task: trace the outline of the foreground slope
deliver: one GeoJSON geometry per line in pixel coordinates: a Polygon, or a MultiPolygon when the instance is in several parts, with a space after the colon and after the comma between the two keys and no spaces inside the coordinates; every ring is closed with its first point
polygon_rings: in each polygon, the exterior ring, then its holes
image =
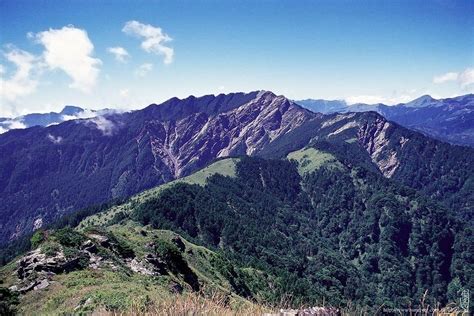
{"type": "Polygon", "coordinates": [[[20,300],[18,305],[10,305],[10,309],[26,315],[39,314],[43,315],[78,314],[89,314],[95,312],[128,312],[134,314],[142,312],[179,314],[185,312],[187,308],[196,308],[200,306],[201,311],[217,313],[232,309],[254,313],[262,309],[245,298],[249,291],[243,279],[256,280],[259,275],[245,274],[245,270],[240,270],[219,254],[203,247],[190,243],[173,232],[142,227],[131,222],[124,223],[105,228],[90,228],[82,233],[66,229],[51,232],[42,240],[37,249],[29,253],[18,262],[18,269],[15,264],[4,267],[0,272],[2,278],[13,291],[9,292],[11,296],[19,295],[20,300]]]}

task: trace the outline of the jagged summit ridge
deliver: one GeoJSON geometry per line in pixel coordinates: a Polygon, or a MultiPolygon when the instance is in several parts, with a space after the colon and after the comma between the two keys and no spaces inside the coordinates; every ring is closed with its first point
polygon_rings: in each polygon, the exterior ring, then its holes
{"type": "Polygon", "coordinates": [[[192,96],[182,100],[173,98],[160,105],[151,105],[142,110],[68,122],[44,128],[26,129],[4,134],[0,138],[0,151],[8,153],[0,158],[0,166],[7,171],[0,179],[0,207],[2,235],[1,242],[17,237],[32,229],[34,222],[48,223],[57,216],[89,205],[101,203],[111,199],[124,197],[189,174],[194,171],[207,165],[216,158],[237,155],[252,155],[317,115],[297,105],[283,96],[278,96],[269,91],[256,91],[248,93],[238,93],[203,96],[198,98],[192,96]],[[27,196],[22,207],[14,207],[18,200],[18,196],[27,196]],[[24,172],[34,176],[23,177],[24,172]],[[84,197],[71,199],[67,196],[84,197]]]}
{"type": "Polygon", "coordinates": [[[181,104],[172,100],[154,108],[154,110],[164,110],[169,107],[173,107],[177,111],[174,119],[161,116],[161,112],[151,119],[145,121],[137,139],[139,143],[145,142],[150,144],[155,161],[162,161],[169,169],[171,175],[175,178],[185,175],[197,165],[201,167],[207,162],[215,158],[243,154],[251,155],[281,135],[299,126],[313,115],[282,96],[277,96],[269,91],[260,91],[247,94],[236,94],[213,96],[206,96],[199,98],[190,97],[183,100],[181,104]],[[237,104],[237,101],[245,103],[237,104]],[[153,132],[159,130],[159,133],[153,132]]]}

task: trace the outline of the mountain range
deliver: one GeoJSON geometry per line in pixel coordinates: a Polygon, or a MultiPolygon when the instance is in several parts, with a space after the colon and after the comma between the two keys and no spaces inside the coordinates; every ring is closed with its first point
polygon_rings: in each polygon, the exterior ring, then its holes
{"type": "MultiPolygon", "coordinates": [[[[474,147],[474,104],[474,94],[470,94],[453,98],[435,99],[428,95],[422,96],[412,101],[391,106],[383,104],[368,104],[358,103],[350,105],[343,100],[307,99],[294,102],[312,111],[325,114],[355,112],[375,111],[388,119],[408,128],[422,132],[426,135],[449,143],[474,147]]],[[[34,126],[47,126],[60,123],[69,120],[94,117],[113,111],[109,109],[97,110],[88,110],[75,106],[67,105],[61,112],[35,113],[13,118],[0,118],[0,134],[14,128],[26,128],[34,126]]]]}
{"type": "Polygon", "coordinates": [[[326,114],[340,112],[338,113],[354,112],[375,111],[382,115],[389,120],[397,123],[405,127],[419,131],[426,135],[437,139],[455,144],[464,145],[474,147],[474,94],[469,94],[463,96],[441,99],[435,99],[428,95],[423,96],[407,103],[401,103],[393,106],[389,106],[384,104],[348,104],[342,100],[336,100],[330,101],[318,99],[308,99],[295,102],[315,112],[320,112],[326,114]]]}
{"type": "MultiPolygon", "coordinates": [[[[7,264],[0,274],[10,276],[7,282],[13,292],[21,292],[26,312],[40,308],[46,313],[56,310],[71,313],[73,308],[84,311],[108,304],[113,297],[122,297],[109,310],[131,308],[130,293],[121,291],[132,286],[145,305],[150,300],[157,305],[156,291],[201,291],[206,285],[226,294],[228,300],[276,304],[290,294],[294,305],[328,303],[334,306],[346,306],[351,301],[359,307],[407,306],[425,296],[433,304],[445,304],[456,299],[458,290],[472,287],[472,230],[474,203],[474,149],[443,142],[389,120],[375,111],[322,113],[313,112],[286,98],[267,91],[174,98],[159,105],[153,104],[141,110],[123,113],[107,113],[95,117],[66,121],[56,125],[11,130],[0,136],[0,179],[0,240],[3,245],[2,262],[7,264]],[[100,293],[90,288],[80,293],[81,283],[90,279],[92,273],[100,293]],[[7,262],[31,247],[32,252],[22,256],[18,263],[7,262]],[[106,278],[114,280],[114,289],[107,288],[106,278]],[[152,276],[150,283],[138,281],[152,276]]],[[[424,109],[434,101],[424,98],[402,108],[424,109]]],[[[460,103],[470,104],[470,95],[457,98],[460,103]]]]}
{"type": "Polygon", "coordinates": [[[5,153],[0,159],[0,196],[1,232],[0,241],[4,243],[74,210],[114,199],[124,198],[141,191],[189,174],[207,165],[216,158],[246,155],[276,158],[303,147],[315,140],[324,140],[330,144],[344,140],[342,148],[351,142],[359,149],[358,157],[386,177],[395,179],[433,195],[438,181],[448,181],[445,175],[454,174],[462,179],[453,184],[452,199],[466,190],[464,185],[472,172],[461,174],[465,167],[473,166],[471,149],[451,146],[425,137],[388,121],[380,115],[370,112],[325,115],[307,110],[286,98],[267,91],[185,98],[173,98],[160,105],[153,104],[141,110],[127,113],[114,113],[87,119],[68,121],[58,125],[11,131],[0,136],[0,150],[5,153]],[[442,165],[438,165],[441,154],[447,156],[442,165]],[[452,161],[457,164],[456,168],[447,165],[452,161]],[[417,171],[418,178],[409,174],[417,171]]]}

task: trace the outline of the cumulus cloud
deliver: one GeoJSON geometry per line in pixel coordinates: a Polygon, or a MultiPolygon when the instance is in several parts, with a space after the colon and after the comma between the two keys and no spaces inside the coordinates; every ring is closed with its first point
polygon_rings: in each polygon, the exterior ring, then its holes
{"type": "Polygon", "coordinates": [[[51,29],[29,36],[34,38],[37,42],[43,45],[45,49],[43,53],[44,64],[52,70],[57,69],[64,71],[72,80],[70,87],[85,92],[90,92],[95,85],[100,71],[99,67],[102,63],[100,59],[92,57],[94,46],[88,36],[87,31],[71,26],[66,26],[60,29],[51,29]]]}
{"type": "Polygon", "coordinates": [[[60,144],[63,140],[64,139],[60,136],[58,136],[56,137],[50,134],[47,135],[48,141],[49,139],[52,143],[56,144],[60,144]]]}
{"type": "Polygon", "coordinates": [[[465,89],[474,84],[474,68],[466,68],[464,71],[460,72],[450,72],[440,75],[434,77],[433,79],[433,83],[438,84],[440,84],[448,82],[457,82],[462,89],[465,89]]]}
{"type": "MultiPolygon", "coordinates": [[[[3,65],[0,74],[0,100],[8,102],[14,102],[18,98],[35,92],[38,84],[37,80],[33,78],[33,73],[37,59],[35,56],[25,51],[10,46],[8,51],[4,53],[4,57],[11,63],[15,65],[16,69],[14,73],[8,78],[3,77],[6,71],[3,65]]],[[[5,115],[11,115],[14,113],[5,113],[7,105],[2,103],[2,110],[0,114],[5,115]]]]}
{"type": "Polygon", "coordinates": [[[435,76],[433,79],[433,83],[438,84],[445,83],[443,82],[456,81],[458,78],[458,73],[454,72],[449,72],[438,76],[435,76]]]}
{"type": "Polygon", "coordinates": [[[164,63],[168,64],[173,63],[174,49],[165,45],[165,43],[172,41],[172,38],[167,35],[160,27],[156,27],[148,24],[144,24],[137,21],[128,21],[125,25],[122,30],[125,34],[137,37],[143,39],[141,44],[141,48],[146,52],[164,56],[164,63]]]}
{"type": "Polygon", "coordinates": [[[153,64],[147,63],[145,63],[141,65],[135,70],[135,75],[139,77],[145,77],[153,68],[153,64]]]}
{"type": "Polygon", "coordinates": [[[120,62],[125,63],[128,57],[130,56],[128,52],[122,47],[111,47],[107,49],[108,52],[114,55],[116,60],[120,62]]]}

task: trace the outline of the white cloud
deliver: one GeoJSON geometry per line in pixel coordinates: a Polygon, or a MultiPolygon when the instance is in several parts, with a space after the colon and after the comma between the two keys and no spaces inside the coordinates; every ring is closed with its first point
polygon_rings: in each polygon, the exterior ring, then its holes
{"type": "Polygon", "coordinates": [[[110,120],[103,116],[97,116],[86,121],[86,124],[92,124],[106,136],[109,136],[114,135],[113,134],[116,129],[116,125],[110,120]]]}
{"type": "Polygon", "coordinates": [[[2,126],[0,126],[0,134],[4,133],[12,129],[22,129],[26,128],[26,125],[20,120],[15,119],[11,120],[8,120],[0,122],[2,126]]]}
{"type": "Polygon", "coordinates": [[[56,137],[50,134],[47,135],[48,141],[49,139],[52,143],[56,144],[60,144],[63,140],[64,139],[60,136],[56,137]]]}
{"type": "Polygon", "coordinates": [[[458,80],[461,86],[461,88],[466,88],[466,87],[471,85],[474,84],[474,68],[468,68],[459,74],[458,80]]]}
{"type": "Polygon", "coordinates": [[[108,52],[114,55],[116,60],[120,62],[125,63],[128,57],[130,56],[128,52],[122,47],[111,47],[107,49],[108,52]]]}
{"type": "MultiPolygon", "coordinates": [[[[16,66],[16,71],[8,78],[3,77],[5,70],[2,65],[3,70],[0,75],[0,98],[2,101],[2,106],[1,105],[0,115],[14,115],[12,109],[7,110],[7,104],[3,104],[5,102],[11,103],[15,101],[20,97],[28,95],[36,91],[38,81],[32,78],[33,76],[33,72],[37,59],[34,55],[22,50],[10,46],[10,50],[3,54],[8,61],[16,66]]],[[[14,107],[10,104],[10,108],[14,107]]]]}
{"type": "Polygon", "coordinates": [[[127,98],[129,95],[129,89],[123,89],[119,91],[119,93],[120,97],[125,98],[127,98]]]}
{"type": "Polygon", "coordinates": [[[125,25],[122,30],[125,34],[134,36],[140,38],[144,38],[141,44],[141,48],[146,52],[164,56],[164,63],[169,64],[173,62],[174,50],[173,48],[163,45],[168,42],[169,42],[173,39],[166,34],[165,34],[160,27],[155,27],[151,25],[147,24],[143,24],[137,21],[128,21],[125,25]]]}
{"type": "Polygon", "coordinates": [[[100,71],[101,60],[92,57],[94,46],[90,40],[86,31],[72,26],[66,26],[60,29],[51,29],[32,35],[38,43],[42,44],[45,48],[43,55],[45,64],[51,69],[59,69],[65,72],[73,81],[70,87],[85,92],[90,92],[95,85],[100,71]]]}
{"type": "Polygon", "coordinates": [[[458,73],[454,72],[449,72],[442,75],[436,76],[433,79],[433,83],[438,84],[445,83],[443,82],[456,81],[458,78],[458,73]]]}
{"type": "Polygon", "coordinates": [[[135,70],[135,75],[141,77],[143,77],[147,75],[153,68],[153,64],[147,63],[145,63],[141,65],[135,70]]]}
{"type": "Polygon", "coordinates": [[[22,129],[26,128],[26,126],[22,121],[18,120],[10,120],[12,121],[3,122],[9,124],[9,129],[22,129]]]}
{"type": "Polygon", "coordinates": [[[466,68],[464,71],[460,72],[450,72],[437,76],[436,75],[433,79],[433,83],[437,84],[441,84],[447,82],[457,82],[462,89],[465,89],[474,84],[474,68],[466,68]]]}
{"type": "Polygon", "coordinates": [[[62,120],[65,121],[73,120],[78,119],[83,119],[90,118],[94,117],[98,115],[97,112],[89,109],[84,109],[83,111],[79,112],[74,115],[62,115],[62,120]]]}

